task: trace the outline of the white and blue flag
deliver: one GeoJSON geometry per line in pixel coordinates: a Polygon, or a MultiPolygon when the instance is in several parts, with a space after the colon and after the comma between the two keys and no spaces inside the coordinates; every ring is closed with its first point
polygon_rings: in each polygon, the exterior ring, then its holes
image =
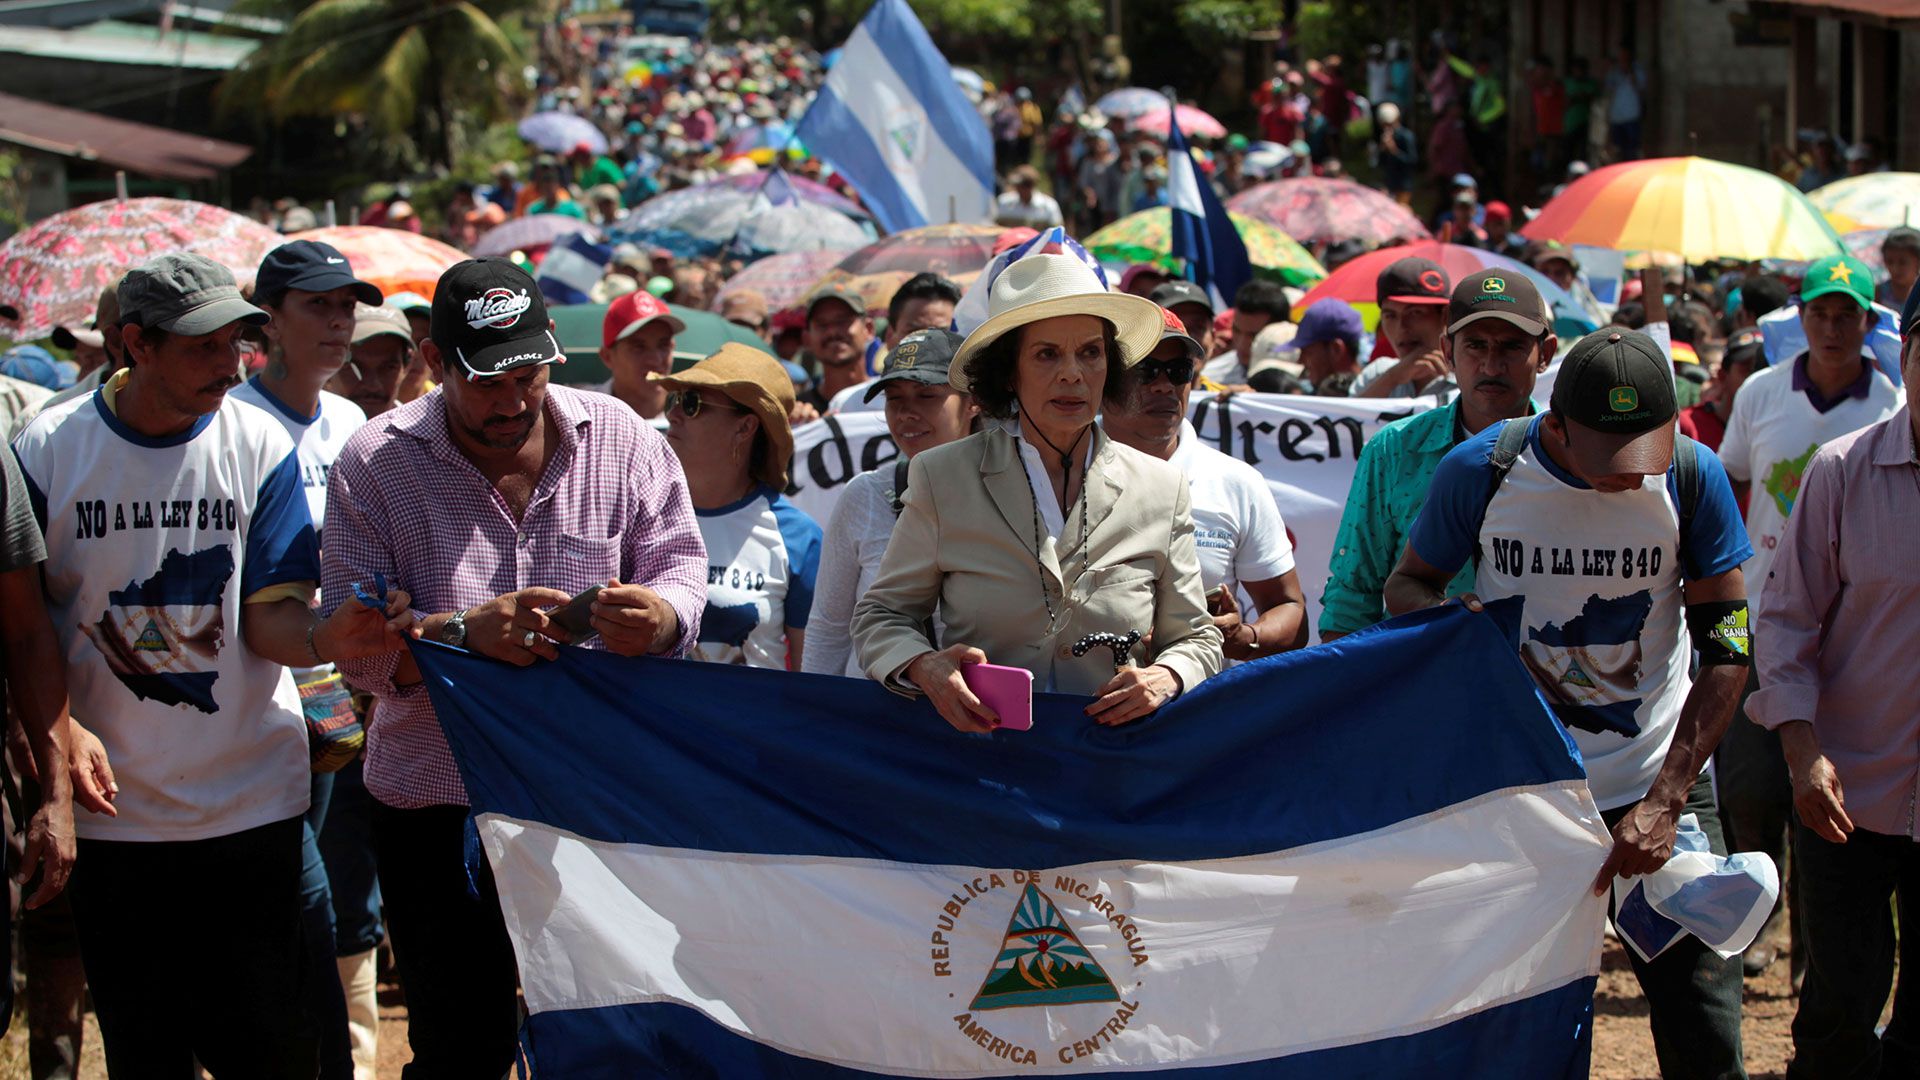
{"type": "Polygon", "coordinates": [[[1170,254],[1183,265],[1185,276],[1207,290],[1217,311],[1231,306],[1236,291],[1254,276],[1248,252],[1225,207],[1207,179],[1201,175],[1177,122],[1177,109],[1170,103],[1168,150],[1168,204],[1170,212],[1170,254]]]}
{"type": "Polygon", "coordinates": [[[995,186],[991,138],[985,123],[950,75],[951,68],[905,0],[878,0],[855,30],[794,134],[803,144],[851,182],[874,217],[889,233],[930,224],[985,221],[990,217],[995,186]]]}
{"type": "Polygon", "coordinates": [[[1143,722],[1108,729],[1086,720],[1083,698],[1037,694],[1033,730],[967,735],[869,681],[561,650],[560,660],[523,669],[431,644],[413,646],[463,776],[518,960],[529,1015],[522,1042],[535,1077],[972,1077],[1206,1068],[1210,1077],[1585,1078],[1606,905],[1589,887],[1611,847],[1570,739],[1542,704],[1515,653],[1516,604],[1488,605],[1492,618],[1452,606],[1416,614],[1325,647],[1235,667],[1143,722]],[[1433,694],[1472,670],[1473,693],[1433,694]]]}
{"type": "Polygon", "coordinates": [[[558,306],[590,303],[592,287],[601,279],[612,256],[612,244],[594,242],[590,233],[574,233],[555,242],[540,265],[537,280],[543,296],[551,303],[558,306]]]}

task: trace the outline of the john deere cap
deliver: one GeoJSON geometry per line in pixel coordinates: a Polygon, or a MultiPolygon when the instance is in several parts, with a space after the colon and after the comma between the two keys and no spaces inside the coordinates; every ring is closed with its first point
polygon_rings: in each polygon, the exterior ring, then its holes
{"type": "Polygon", "coordinates": [[[1567,354],[1553,387],[1550,408],[1569,426],[1568,449],[1587,476],[1630,474],[1656,475],[1665,473],[1671,461],[1677,411],[1672,367],[1652,338],[1635,330],[1616,329],[1584,336],[1567,354]]]}
{"type": "Polygon", "coordinates": [[[1872,309],[1874,283],[1871,272],[1860,260],[1848,255],[1834,255],[1815,261],[1808,269],[1802,281],[1800,296],[1803,304],[1830,293],[1844,293],[1852,299],[1864,310],[1872,309]]]}
{"type": "Polygon", "coordinates": [[[551,332],[546,305],[534,279],[506,259],[488,258],[463,261],[446,270],[438,281],[432,304],[431,339],[442,354],[465,368],[471,378],[488,377],[528,365],[553,363],[562,360],[565,354],[551,332]]]}
{"type": "Polygon", "coordinates": [[[1451,336],[1472,323],[1488,319],[1498,319],[1511,324],[1530,336],[1538,337],[1547,333],[1550,323],[1546,306],[1536,288],[1525,274],[1496,269],[1481,272],[1464,279],[1454,289],[1449,303],[1447,333],[1451,336]]]}

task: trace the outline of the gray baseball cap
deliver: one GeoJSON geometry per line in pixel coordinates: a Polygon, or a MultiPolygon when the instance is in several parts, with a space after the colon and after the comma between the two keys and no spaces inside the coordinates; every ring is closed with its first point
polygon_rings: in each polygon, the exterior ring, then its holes
{"type": "Polygon", "coordinates": [[[271,315],[244,300],[230,270],[206,257],[190,253],[177,253],[160,256],[127,272],[118,287],[121,323],[189,336],[207,334],[235,322],[265,325],[271,315]]]}

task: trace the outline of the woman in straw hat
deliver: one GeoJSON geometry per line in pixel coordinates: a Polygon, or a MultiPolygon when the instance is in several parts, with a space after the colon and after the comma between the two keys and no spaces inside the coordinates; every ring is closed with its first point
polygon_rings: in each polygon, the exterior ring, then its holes
{"type": "Polygon", "coordinates": [[[965,439],[926,451],[913,459],[902,513],[876,580],[855,609],[852,637],[867,674],[902,694],[925,693],[948,722],[961,731],[988,731],[999,719],[965,686],[961,668],[986,661],[1031,670],[1040,689],[1094,696],[1085,712],[1103,724],[1119,724],[1147,715],[1220,669],[1222,644],[1204,606],[1186,481],[1176,468],[1106,439],[1094,421],[1104,400],[1123,391],[1123,371],[1158,345],[1162,323],[1159,309],[1146,299],[1106,291],[1091,267],[1073,255],[1033,254],[1011,263],[989,288],[987,319],[967,337],[950,365],[950,384],[972,394],[986,416],[1001,422],[965,439]],[[925,625],[938,606],[945,648],[928,640],[925,625]],[[1093,641],[1119,641],[1112,653],[1093,641]]]}
{"type": "Polygon", "coordinates": [[[708,555],[709,579],[699,643],[690,655],[698,660],[800,671],[822,540],[821,527],[783,498],[794,443],[787,416],[794,405],[793,384],[777,359],[748,345],[733,343],[678,374],[649,376],[668,390],[666,438],[679,458],[708,555]]]}

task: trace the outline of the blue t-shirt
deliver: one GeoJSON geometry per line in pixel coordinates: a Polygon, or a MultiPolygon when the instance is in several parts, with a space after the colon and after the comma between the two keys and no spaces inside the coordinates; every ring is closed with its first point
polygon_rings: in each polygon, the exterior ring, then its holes
{"type": "Polygon", "coordinates": [[[1408,539],[1414,552],[1431,565],[1452,574],[1479,557],[1474,590],[1482,599],[1524,598],[1520,654],[1544,697],[1570,727],[1583,755],[1594,795],[1602,810],[1627,805],[1643,797],[1666,755],[1689,687],[1690,647],[1685,634],[1681,584],[1737,569],[1753,552],[1721,461],[1705,446],[1696,447],[1701,496],[1683,537],[1673,468],[1663,482],[1620,493],[1599,493],[1552,462],[1540,446],[1542,416],[1532,419],[1525,449],[1489,500],[1494,474],[1492,456],[1502,425],[1494,424],[1443,457],[1408,539]]]}
{"type": "Polygon", "coordinates": [[[709,560],[707,595],[698,644],[691,654],[695,659],[779,669],[787,667],[786,629],[805,629],[811,608],[823,537],[822,527],[773,489],[763,487],[730,506],[695,512],[709,560]]]}

